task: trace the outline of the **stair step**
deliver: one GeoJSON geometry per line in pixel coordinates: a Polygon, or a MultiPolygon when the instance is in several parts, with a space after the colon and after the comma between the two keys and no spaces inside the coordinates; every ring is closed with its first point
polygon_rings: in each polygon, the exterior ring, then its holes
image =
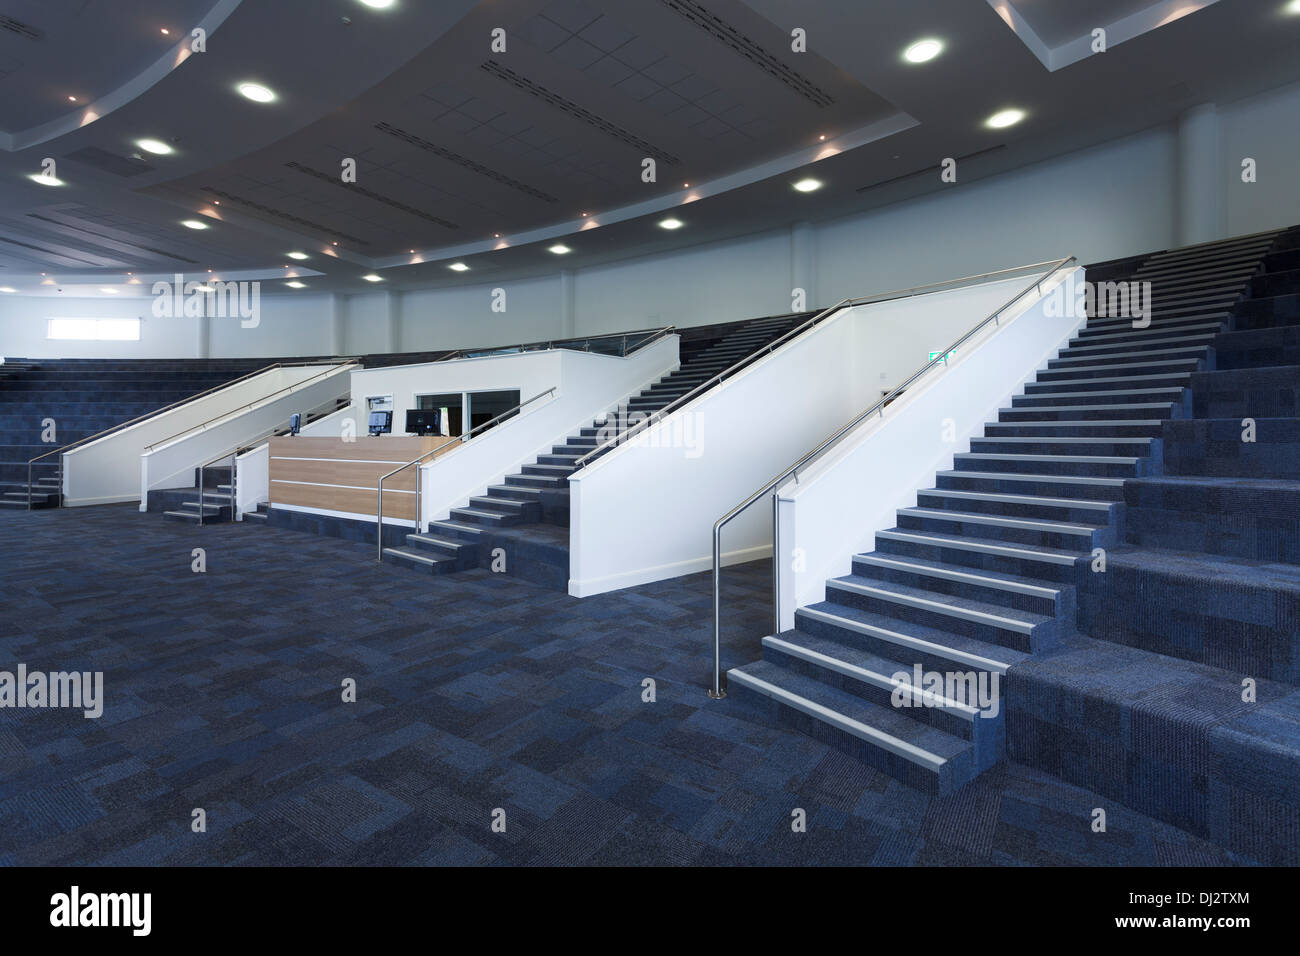
{"type": "Polygon", "coordinates": [[[913,507],[897,509],[898,527],[902,529],[935,531],[954,534],[971,533],[978,537],[992,538],[1006,542],[1087,551],[1099,543],[1098,538],[1106,529],[1096,525],[972,512],[913,507]]]}
{"type": "Polygon", "coordinates": [[[1125,419],[1069,420],[1062,419],[1049,421],[1027,421],[995,422],[985,425],[985,437],[1033,435],[1060,437],[1082,434],[1096,434],[1119,438],[1128,437],[1141,437],[1158,438],[1162,434],[1162,419],[1125,419]]]}
{"type": "Polygon", "coordinates": [[[1013,396],[1013,408],[1033,407],[1037,405],[1050,406],[1055,402],[1069,405],[1104,404],[1121,404],[1128,405],[1158,401],[1175,403],[1183,401],[1185,385],[1167,388],[1133,388],[1110,391],[1099,390],[1058,392],[1046,392],[1013,396]]]}
{"type": "Polygon", "coordinates": [[[458,569],[456,559],[449,557],[441,557],[420,553],[412,549],[400,547],[384,547],[383,554],[387,557],[393,558],[401,562],[416,565],[434,574],[447,573],[458,569]]]}
{"type": "Polygon", "coordinates": [[[896,528],[877,532],[874,539],[877,552],[915,559],[919,558],[982,571],[995,571],[1030,580],[1036,580],[1059,584],[1072,584],[1077,578],[1076,565],[1080,557],[1077,551],[1016,543],[967,535],[956,535],[929,531],[896,528]]]}
{"type": "Polygon", "coordinates": [[[878,579],[972,599],[988,604],[1054,617],[1066,610],[1073,610],[1072,597],[1062,586],[1054,586],[1020,576],[990,571],[980,571],[944,562],[874,552],[854,556],[852,567],[854,575],[868,579],[878,579]]]}
{"type": "Polygon", "coordinates": [[[762,698],[806,733],[849,752],[870,765],[932,794],[950,794],[975,774],[973,744],[903,715],[901,711],[880,707],[764,661],[728,672],[728,686],[734,694],[750,693],[762,698]]]}
{"type": "Polygon", "coordinates": [[[1142,457],[1115,456],[1054,455],[970,452],[953,455],[956,470],[994,471],[1015,472],[1038,475],[1051,474],[1121,478],[1144,476],[1148,471],[1150,459],[1142,457]]]}
{"type": "Polygon", "coordinates": [[[1075,420],[1081,415],[1087,415],[1089,420],[1099,422],[1125,420],[1134,415],[1157,417],[1162,421],[1171,417],[1176,409],[1174,403],[1163,402],[1126,404],[1047,406],[1002,408],[999,412],[999,422],[1012,423],[1047,422],[1075,420]]]}
{"type": "Polygon", "coordinates": [[[1033,494],[1012,494],[1008,493],[935,488],[918,491],[918,507],[934,510],[959,510],[970,509],[980,513],[1064,522],[1103,525],[1108,524],[1117,502],[1105,500],[1067,498],[1033,494]]]}
{"type": "Polygon", "coordinates": [[[799,633],[810,633],[911,666],[918,663],[931,670],[973,670],[1005,674],[1011,666],[1028,658],[1028,653],[985,641],[908,621],[903,621],[857,607],[825,601],[799,608],[794,615],[799,633]]]}

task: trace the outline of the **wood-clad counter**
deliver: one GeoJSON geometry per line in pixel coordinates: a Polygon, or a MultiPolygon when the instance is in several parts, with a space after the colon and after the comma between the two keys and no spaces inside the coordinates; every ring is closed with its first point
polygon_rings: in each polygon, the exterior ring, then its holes
{"type": "MultiPolygon", "coordinates": [[[[400,437],[396,436],[358,437],[354,440],[297,436],[271,439],[269,451],[269,498],[272,506],[289,506],[375,517],[377,505],[376,485],[380,477],[428,452],[459,441],[455,436],[400,437]]],[[[414,520],[415,499],[414,490],[419,467],[413,466],[385,481],[384,508],[386,518],[414,520]]]]}

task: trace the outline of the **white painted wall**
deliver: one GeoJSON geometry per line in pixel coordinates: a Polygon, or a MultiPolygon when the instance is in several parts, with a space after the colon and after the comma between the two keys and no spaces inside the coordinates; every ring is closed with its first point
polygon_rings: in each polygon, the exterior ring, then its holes
{"type": "Polygon", "coordinates": [[[1300,156],[1300,87],[1298,83],[1239,101],[1218,111],[1223,136],[1225,173],[1228,178],[1226,225],[1228,234],[1245,234],[1293,225],[1300,221],[1300,178],[1296,174],[1300,156]],[[1257,161],[1257,183],[1244,183],[1241,179],[1241,161],[1249,156],[1257,161]]]}
{"type": "Polygon", "coordinates": [[[318,365],[271,370],[236,383],[69,451],[64,456],[64,503],[72,506],[136,500],[140,493],[140,456],[148,445],[160,442],[217,417],[224,416],[258,401],[286,386],[318,374],[327,367],[318,365]]]}
{"type": "Polygon", "coordinates": [[[291,414],[311,412],[347,394],[351,366],[342,365],[277,369],[281,376],[281,387],[215,420],[207,420],[164,442],[142,450],[139,456],[139,488],[140,510],[146,510],[148,491],[161,489],[195,487],[194,469],[235,448],[261,439],[272,431],[286,426],[291,414]]]}
{"type": "MultiPolygon", "coordinates": [[[[991,325],[954,354],[947,365],[936,365],[885,410],[883,417],[871,417],[780,491],[779,608],[783,630],[792,627],[795,608],[825,599],[825,580],[850,572],[852,555],[872,550],[876,530],[894,526],[896,508],[914,505],[916,489],[933,486],[935,472],[952,468],[954,453],[968,451],[970,439],[1048,362],[1086,320],[1081,316],[1049,315],[1044,300],[1035,293],[1004,313],[997,326],[991,325]],[[792,560],[797,548],[802,561],[792,560]]],[[[901,325],[910,311],[919,326],[928,303],[904,303],[891,310],[901,325]]],[[[1081,283],[1084,270],[1065,268],[1043,287],[1048,294],[1072,272],[1081,283]]],[[[767,500],[755,504],[753,509],[771,513],[767,500]]],[[[862,326],[864,344],[872,339],[869,327],[862,326]]]]}
{"type": "MultiPolygon", "coordinates": [[[[644,431],[644,436],[610,452],[570,478],[570,594],[583,596],[699,571],[711,567],[713,523],[803,453],[878,399],[881,388],[894,386],[926,361],[929,349],[942,349],[1033,282],[1023,276],[952,291],[847,309],[644,431]]],[[[752,560],[770,552],[771,509],[755,507],[728,526],[723,546],[724,564],[752,560]]]]}

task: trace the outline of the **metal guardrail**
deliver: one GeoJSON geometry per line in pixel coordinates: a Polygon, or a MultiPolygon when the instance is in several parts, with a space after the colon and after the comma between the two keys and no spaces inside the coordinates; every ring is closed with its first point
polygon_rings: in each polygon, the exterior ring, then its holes
{"type": "MultiPolygon", "coordinates": [[[[707,695],[716,699],[726,696],[721,680],[720,643],[720,600],[721,532],[724,526],[767,494],[773,494],[773,598],[774,632],[780,632],[779,577],[781,564],[776,490],[792,478],[797,479],[799,470],[815,461],[871,416],[878,414],[883,418],[885,407],[936,365],[947,364],[948,356],[990,323],[998,324],[1002,314],[1035,289],[1041,293],[1042,283],[1062,268],[1076,261],[1074,255],[1052,262],[1047,270],[995,311],[977,323],[953,343],[910,375],[907,379],[848,423],[842,426],[716,521],[713,530],[713,681],[707,695]]],[[[1044,262],[952,281],[968,283],[1011,272],[1023,272],[1045,264],[1044,262]]]]}
{"type": "MultiPolygon", "coordinates": [[[[421,463],[426,459],[448,450],[457,443],[448,442],[432,450],[380,477],[377,484],[377,562],[383,562],[383,482],[408,468],[421,463]]],[[[470,440],[474,434],[500,421],[517,413],[524,407],[539,399],[556,391],[558,386],[552,387],[520,403],[516,406],[469,430],[459,437],[462,444],[470,440]]],[[[418,473],[415,483],[415,508],[414,512],[417,531],[420,523],[420,483],[418,473]]]]}
{"type": "Polygon", "coordinates": [[[591,351],[591,343],[609,340],[621,340],[620,348],[613,354],[624,356],[641,349],[674,331],[677,327],[669,325],[658,329],[606,334],[568,339],[553,339],[524,344],[496,347],[458,349],[438,359],[439,362],[469,357],[473,358],[547,350],[584,345],[579,351],[591,351]],[[642,334],[643,339],[629,343],[629,339],[642,334]]]}

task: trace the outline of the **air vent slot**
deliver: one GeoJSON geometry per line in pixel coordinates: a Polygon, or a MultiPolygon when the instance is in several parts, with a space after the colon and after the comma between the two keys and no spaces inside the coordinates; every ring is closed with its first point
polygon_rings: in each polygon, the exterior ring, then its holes
{"type": "Polygon", "coordinates": [[[19,35],[34,41],[43,41],[45,37],[44,31],[6,15],[0,14],[0,29],[19,35]]]}
{"type": "Polygon", "coordinates": [[[413,133],[385,122],[379,122],[374,128],[397,138],[411,145],[434,154],[471,171],[545,202],[552,203],[558,202],[557,198],[461,155],[426,140],[413,133]]]}
{"type": "Polygon", "coordinates": [[[493,61],[487,61],[480,65],[482,69],[615,139],[635,149],[643,156],[651,156],[670,165],[677,165],[681,162],[678,157],[649,143],[611,122],[595,114],[562,96],[493,61]]]}
{"type": "Polygon", "coordinates": [[[369,246],[370,242],[323,225],[261,204],[212,187],[204,186],[202,191],[226,201],[257,211],[275,220],[292,223],[329,237],[336,237],[358,246],[369,246]]]}
{"type": "MultiPolygon", "coordinates": [[[[854,191],[861,193],[925,175],[941,171],[942,167],[940,163],[874,183],[859,187],[854,191]]],[[[1006,144],[999,145],[981,150],[955,158],[958,164],[970,160],[1001,151],[1007,148],[1006,144]]]]}
{"type": "Polygon", "coordinates": [[[66,154],[66,158],[121,177],[128,177],[154,171],[155,167],[143,160],[138,160],[116,154],[100,148],[91,146],[66,154]]]}
{"type": "Polygon", "coordinates": [[[344,183],[340,178],[300,164],[294,161],[284,163],[288,168],[330,184],[365,197],[424,220],[451,229],[459,229],[457,224],[425,212],[419,209],[389,198],[354,183],[344,183]]]}
{"type": "Polygon", "coordinates": [[[197,261],[171,252],[147,246],[99,233],[73,222],[66,222],[35,213],[27,213],[30,218],[64,228],[72,228],[84,234],[109,242],[131,247],[169,259],[197,265],[197,261]]]}
{"type": "Polygon", "coordinates": [[[800,96],[819,107],[825,107],[833,104],[836,100],[813,82],[785,64],[735,27],[711,12],[694,0],[661,0],[667,7],[698,26],[795,92],[800,96]]]}

